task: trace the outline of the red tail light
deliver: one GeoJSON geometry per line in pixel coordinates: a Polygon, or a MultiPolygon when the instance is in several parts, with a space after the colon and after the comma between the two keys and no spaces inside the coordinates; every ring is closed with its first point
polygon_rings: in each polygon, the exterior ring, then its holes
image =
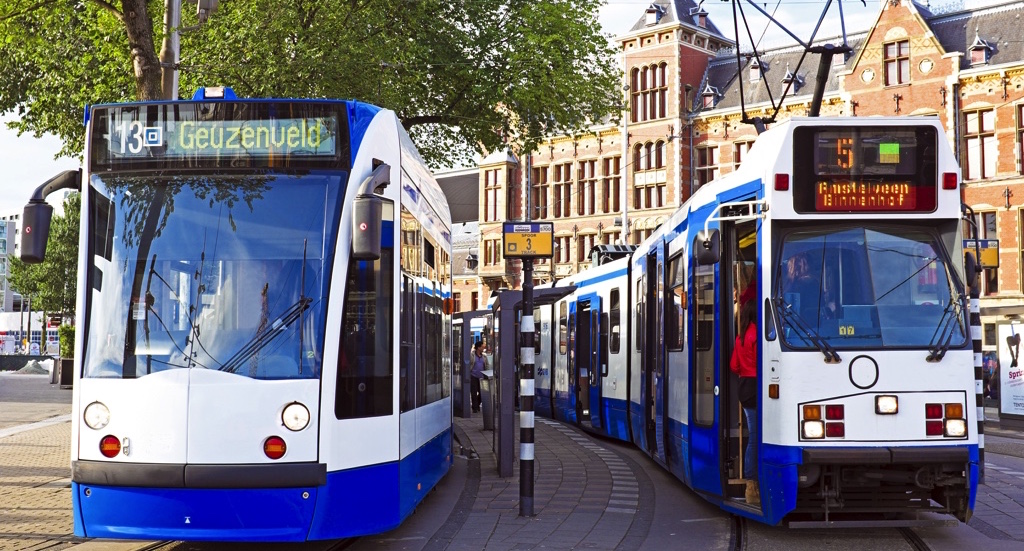
{"type": "Polygon", "coordinates": [[[826,437],[845,437],[845,422],[826,422],[826,437]]]}
{"type": "Polygon", "coordinates": [[[789,188],[789,174],[775,174],[774,189],[777,191],[787,191],[789,188]]]}
{"type": "MultiPolygon", "coordinates": [[[[926,407],[926,419],[943,419],[943,405],[935,403],[927,403],[925,407],[926,407]]],[[[940,432],[941,435],[941,429],[940,432]]]]}
{"type": "Polygon", "coordinates": [[[956,173],[943,173],[943,178],[942,183],[943,189],[949,190],[953,190],[958,189],[958,179],[956,173]]]}
{"type": "Polygon", "coordinates": [[[840,420],[844,419],[844,405],[840,404],[833,404],[831,405],[826,405],[825,410],[826,420],[840,420]]]}
{"type": "Polygon", "coordinates": [[[281,438],[276,436],[271,436],[265,440],[263,448],[266,456],[271,459],[277,460],[284,456],[286,449],[285,441],[281,438]]]}
{"type": "Polygon", "coordinates": [[[108,435],[101,439],[100,444],[100,451],[102,455],[108,458],[114,458],[121,450],[121,445],[119,440],[116,436],[108,435]]]}
{"type": "Polygon", "coordinates": [[[927,420],[926,423],[926,435],[931,436],[941,436],[944,434],[943,427],[943,422],[939,420],[927,420]]]}

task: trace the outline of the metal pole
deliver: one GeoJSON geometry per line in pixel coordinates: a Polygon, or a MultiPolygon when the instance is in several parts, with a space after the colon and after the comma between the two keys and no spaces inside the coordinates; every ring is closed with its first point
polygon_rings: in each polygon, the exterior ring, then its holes
{"type": "Polygon", "coordinates": [[[181,5],[181,0],[165,0],[164,37],[160,57],[160,61],[162,69],[162,89],[164,99],[171,100],[178,99],[178,67],[180,47],[180,37],[179,33],[181,5]]]}
{"type": "Polygon", "coordinates": [[[970,298],[969,319],[973,345],[976,389],[976,409],[978,420],[979,468],[979,483],[983,485],[985,481],[984,436],[985,412],[984,401],[984,386],[982,342],[982,327],[980,313],[980,283],[975,275],[970,290],[970,298]]]}
{"type": "Polygon", "coordinates": [[[523,262],[524,277],[523,288],[523,310],[521,320],[521,338],[520,359],[521,363],[520,420],[520,516],[529,517],[534,515],[534,447],[535,439],[534,420],[534,398],[535,392],[534,369],[535,365],[533,303],[533,259],[524,257],[523,262]]]}

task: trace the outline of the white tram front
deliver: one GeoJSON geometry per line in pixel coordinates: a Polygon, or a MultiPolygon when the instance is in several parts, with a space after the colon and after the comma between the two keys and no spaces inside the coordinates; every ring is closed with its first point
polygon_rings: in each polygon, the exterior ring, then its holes
{"type": "MultiPolygon", "coordinates": [[[[446,201],[393,112],[357,102],[237,99],[229,92],[214,99],[207,89],[191,101],[104,105],[89,108],[84,177],[78,177],[83,198],[76,360],[73,402],[72,490],[76,536],[192,540],[295,541],[336,538],[384,531],[398,525],[451,467],[450,217],[446,201]]],[[[26,210],[25,225],[41,229],[26,243],[25,256],[41,260],[47,213],[42,198],[52,187],[41,187],[26,210]]],[[[74,187],[75,176],[68,176],[61,187],[74,187]]]]}

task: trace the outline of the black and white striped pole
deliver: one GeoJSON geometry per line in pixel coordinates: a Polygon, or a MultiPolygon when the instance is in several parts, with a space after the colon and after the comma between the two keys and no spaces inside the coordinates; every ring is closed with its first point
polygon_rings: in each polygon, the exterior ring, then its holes
{"type": "Polygon", "coordinates": [[[523,258],[523,307],[520,325],[521,334],[520,363],[521,361],[520,379],[520,516],[529,517],[534,516],[534,439],[535,435],[534,396],[535,392],[534,369],[535,363],[533,301],[532,258],[523,258]]]}
{"type": "MultiPolygon", "coordinates": [[[[974,365],[976,392],[976,413],[978,421],[979,472],[979,483],[983,484],[985,480],[984,437],[985,412],[984,401],[984,381],[982,343],[982,327],[980,315],[980,284],[978,273],[977,262],[967,261],[966,266],[967,271],[973,268],[975,273],[966,273],[970,288],[969,324],[971,333],[974,357],[974,365]]],[[[976,254],[968,251],[968,255],[976,254]]]]}
{"type": "MultiPolygon", "coordinates": [[[[979,467],[978,471],[979,483],[983,485],[985,478],[984,443],[984,425],[985,421],[984,392],[983,358],[982,351],[982,328],[980,314],[980,276],[982,272],[980,265],[980,253],[979,232],[974,211],[970,206],[962,202],[963,219],[969,227],[970,235],[974,237],[973,244],[973,251],[967,249],[964,254],[964,272],[969,292],[969,323],[971,334],[974,357],[974,365],[976,396],[976,414],[978,426],[979,467]]],[[[969,241],[965,240],[964,248],[968,249],[969,241]]],[[[963,200],[963,191],[961,186],[961,197],[963,200]]]]}

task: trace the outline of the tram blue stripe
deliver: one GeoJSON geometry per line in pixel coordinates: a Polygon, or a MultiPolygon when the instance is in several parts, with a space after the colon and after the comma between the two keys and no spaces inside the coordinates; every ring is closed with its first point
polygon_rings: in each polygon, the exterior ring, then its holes
{"type": "Polygon", "coordinates": [[[326,486],[320,487],[269,489],[216,489],[138,488],[72,484],[75,518],[76,536],[124,539],[159,539],[197,541],[239,541],[298,542],[310,539],[335,539],[383,532],[397,527],[449,470],[453,461],[451,429],[447,429],[400,462],[393,462],[328,473],[326,486]]]}
{"type": "Polygon", "coordinates": [[[211,489],[143,488],[87,485],[72,483],[72,492],[82,518],[81,535],[76,525],[76,535],[93,538],[190,540],[197,541],[305,541],[316,500],[317,488],[259,489],[211,489]],[[302,499],[302,492],[309,492],[309,499],[302,499]]]}

